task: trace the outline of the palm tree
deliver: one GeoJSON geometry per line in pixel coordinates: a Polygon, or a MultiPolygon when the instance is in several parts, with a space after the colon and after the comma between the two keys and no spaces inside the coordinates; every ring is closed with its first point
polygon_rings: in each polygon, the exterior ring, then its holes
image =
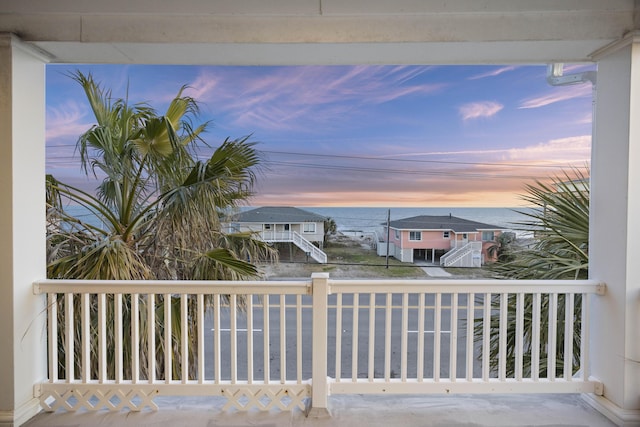
{"type": "MultiPolygon", "coordinates": [[[[528,217],[526,221],[520,222],[521,230],[533,233],[537,242],[531,247],[509,252],[510,260],[490,266],[495,278],[504,279],[586,279],[588,274],[589,196],[588,178],[581,172],[575,170],[573,176],[565,172],[564,177],[553,177],[550,184],[537,181],[532,185],[527,185],[523,199],[533,210],[519,212],[528,217]]],[[[515,295],[510,295],[508,303],[507,350],[507,375],[513,375],[515,367],[515,295]]],[[[562,345],[564,341],[565,295],[560,295],[558,301],[558,346],[555,350],[556,355],[558,375],[563,366],[564,354],[562,345]]],[[[531,295],[524,295],[524,350],[531,348],[532,326],[532,311],[533,299],[531,295]]],[[[492,319],[491,326],[490,358],[492,368],[497,369],[499,350],[499,319],[492,319]]],[[[541,299],[542,310],[541,341],[546,342],[547,325],[543,323],[548,321],[549,300],[548,296],[541,299]]],[[[572,363],[575,371],[579,367],[580,349],[580,334],[574,334],[572,363]]],[[[581,327],[581,299],[578,294],[575,299],[574,316],[574,327],[577,332],[581,327]]],[[[548,349],[542,348],[540,357],[541,375],[547,375],[546,368],[548,349]]],[[[475,337],[478,342],[482,340],[482,321],[476,320],[475,337]]],[[[530,374],[530,359],[524,356],[524,375],[530,374]]],[[[495,309],[499,308],[499,301],[491,301],[495,309]]]]}
{"type": "Polygon", "coordinates": [[[554,177],[549,185],[536,180],[535,185],[526,185],[527,194],[522,197],[525,203],[533,207],[531,211],[519,212],[530,219],[520,223],[521,231],[533,232],[537,243],[532,247],[513,252],[514,260],[496,266],[493,270],[497,278],[522,279],[586,279],[588,275],[589,196],[588,178],[576,170],[576,177],[572,179],[567,173],[564,177],[554,177]]]}
{"type": "MultiPolygon", "coordinates": [[[[48,278],[124,280],[148,279],[195,280],[240,280],[258,276],[258,270],[249,260],[274,260],[277,254],[271,248],[248,233],[226,234],[222,232],[220,218],[225,210],[238,206],[250,197],[260,165],[260,156],[253,143],[246,137],[234,140],[226,139],[205,162],[198,160],[197,144],[210,123],[206,122],[194,127],[192,121],[198,116],[198,104],[194,99],[183,95],[183,86],[161,117],[147,104],[129,105],[126,99],[114,98],[90,76],[77,72],[70,76],[82,86],[97,123],[79,137],[77,145],[82,169],[85,173],[104,177],[94,194],[47,176],[48,236],[48,278]],[[97,221],[86,221],[75,217],[64,208],[66,200],[83,207],[92,213],[97,221]]],[[[158,320],[162,320],[162,296],[158,297],[156,307],[144,308],[158,311],[158,320]]],[[[158,367],[162,368],[162,339],[159,333],[158,367]]],[[[126,300],[124,321],[128,323],[130,301],[126,300]]],[[[171,303],[178,310],[178,300],[171,303]]],[[[180,328],[174,328],[175,334],[180,334],[180,328]]],[[[176,336],[173,341],[180,342],[180,337],[176,336]]]]}
{"type": "Polygon", "coordinates": [[[328,244],[329,237],[337,233],[337,224],[333,218],[328,217],[324,221],[324,245],[328,244]]]}

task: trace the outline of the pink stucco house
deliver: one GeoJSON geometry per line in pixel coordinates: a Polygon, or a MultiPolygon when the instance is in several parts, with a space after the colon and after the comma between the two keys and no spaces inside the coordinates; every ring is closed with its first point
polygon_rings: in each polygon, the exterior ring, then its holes
{"type": "MultiPolygon", "coordinates": [[[[491,258],[487,249],[495,243],[496,239],[505,229],[492,225],[473,221],[449,215],[439,216],[420,215],[413,217],[391,221],[388,228],[384,225],[384,237],[389,236],[388,254],[404,262],[416,262],[425,261],[449,267],[479,267],[491,258]]],[[[382,256],[387,254],[387,244],[378,244],[378,254],[382,256]]]]}

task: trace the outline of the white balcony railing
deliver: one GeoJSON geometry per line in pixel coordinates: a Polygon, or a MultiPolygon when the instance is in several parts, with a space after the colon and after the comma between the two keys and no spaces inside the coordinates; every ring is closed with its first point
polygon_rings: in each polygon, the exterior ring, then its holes
{"type": "Polygon", "coordinates": [[[605,286],[593,281],[397,280],[331,280],[327,274],[317,273],[310,279],[301,281],[258,282],[82,281],[43,280],[34,284],[34,292],[48,295],[48,380],[36,386],[43,408],[48,411],[85,409],[138,410],[157,407],[152,398],[158,395],[211,395],[227,397],[226,409],[304,409],[307,397],[315,409],[327,408],[328,394],[369,393],[480,393],[599,392],[599,384],[588,377],[589,299],[604,292],[605,286]],[[507,342],[507,336],[515,337],[511,346],[507,342]],[[499,351],[491,353],[492,342],[499,351]]]}

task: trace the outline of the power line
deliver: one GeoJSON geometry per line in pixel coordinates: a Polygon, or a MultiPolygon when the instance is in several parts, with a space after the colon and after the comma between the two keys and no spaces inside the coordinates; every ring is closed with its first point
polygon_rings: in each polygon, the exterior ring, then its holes
{"type": "MultiPolygon", "coordinates": [[[[415,163],[436,164],[445,164],[471,166],[517,167],[522,168],[539,168],[562,169],[569,165],[563,164],[558,165],[546,164],[525,164],[521,163],[475,162],[437,160],[411,159],[385,158],[359,155],[348,155],[298,152],[273,150],[259,150],[261,153],[296,156],[358,160],[380,161],[387,162],[415,163]]],[[[71,159],[75,156],[51,156],[46,159],[63,159],[67,158],[71,159]]],[[[72,146],[76,144],[62,144],[54,146],[54,148],[72,146]]],[[[198,158],[207,158],[207,156],[199,153],[198,158]]]]}
{"type": "Polygon", "coordinates": [[[341,171],[376,173],[413,175],[436,176],[446,176],[452,179],[457,177],[462,178],[499,178],[497,179],[510,178],[525,179],[530,180],[539,178],[538,176],[528,175],[517,175],[497,174],[488,172],[484,173],[476,171],[456,171],[455,174],[450,171],[413,170],[400,169],[372,168],[352,166],[328,165],[321,165],[306,163],[300,163],[277,161],[273,161],[268,164],[292,167],[297,167],[309,169],[342,170],[341,171]]]}
{"type": "Polygon", "coordinates": [[[446,161],[442,160],[430,160],[408,159],[386,158],[355,155],[319,154],[321,153],[308,153],[281,151],[264,150],[260,151],[264,153],[291,155],[315,157],[352,159],[357,160],[390,161],[396,162],[415,163],[448,164],[460,165],[487,166],[517,167],[540,168],[552,168],[556,169],[565,167],[565,165],[559,165],[539,164],[533,165],[529,164],[507,163],[479,162],[446,161]]]}

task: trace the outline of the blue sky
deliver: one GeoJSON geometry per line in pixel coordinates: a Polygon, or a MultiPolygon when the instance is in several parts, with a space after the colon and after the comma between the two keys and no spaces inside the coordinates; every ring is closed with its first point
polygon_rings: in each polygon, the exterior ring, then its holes
{"type": "MultiPolygon", "coordinates": [[[[201,120],[212,120],[213,125],[204,137],[214,148],[227,137],[236,138],[251,134],[266,158],[251,205],[420,207],[519,206],[524,185],[560,173],[568,167],[586,167],[590,157],[592,109],[592,90],[590,84],[555,87],[546,84],[546,66],[300,66],[292,67],[79,65],[48,65],[47,70],[47,171],[63,181],[93,189],[95,182],[82,175],[74,150],[77,137],[93,124],[93,117],[80,87],[67,74],[75,70],[90,73],[117,97],[128,97],[131,102],[148,102],[161,113],[183,84],[190,86],[185,93],[201,102],[201,120]]],[[[594,66],[567,65],[564,73],[584,71],[594,66]]]]}

